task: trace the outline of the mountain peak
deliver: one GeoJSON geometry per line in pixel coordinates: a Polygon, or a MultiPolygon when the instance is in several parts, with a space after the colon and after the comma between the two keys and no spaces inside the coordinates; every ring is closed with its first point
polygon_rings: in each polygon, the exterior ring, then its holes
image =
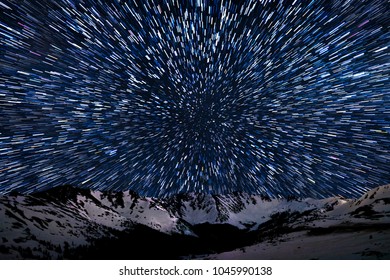
{"type": "Polygon", "coordinates": [[[76,201],[78,195],[86,196],[90,196],[91,194],[91,190],[87,189],[79,188],[69,185],[62,185],[64,186],[59,186],[46,190],[39,192],[38,192],[31,194],[32,197],[39,198],[49,199],[64,202],[71,200],[72,201],[76,201]]]}

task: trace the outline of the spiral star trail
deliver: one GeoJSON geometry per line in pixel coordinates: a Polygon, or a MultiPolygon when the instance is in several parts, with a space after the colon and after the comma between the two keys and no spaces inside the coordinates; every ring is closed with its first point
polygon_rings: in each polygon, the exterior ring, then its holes
{"type": "Polygon", "coordinates": [[[0,0],[0,192],[7,193],[13,190],[30,193],[66,184],[93,189],[120,191],[131,189],[148,196],[164,196],[185,192],[228,193],[236,191],[261,194],[273,197],[325,197],[336,195],[354,197],[373,187],[390,182],[390,150],[389,33],[390,9],[387,1],[273,1],[267,0],[233,1],[202,0],[190,1],[168,0],[163,1],[85,0],[10,1],[0,0]]]}

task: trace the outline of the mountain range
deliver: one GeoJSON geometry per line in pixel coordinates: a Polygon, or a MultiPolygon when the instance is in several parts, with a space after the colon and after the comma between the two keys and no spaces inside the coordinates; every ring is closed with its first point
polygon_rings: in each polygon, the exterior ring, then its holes
{"type": "Polygon", "coordinates": [[[370,190],[359,199],[348,199],[341,197],[333,197],[325,199],[271,199],[267,197],[242,193],[234,193],[227,195],[215,195],[191,193],[174,195],[168,198],[155,198],[143,197],[132,191],[120,192],[104,192],[77,188],[70,186],[63,186],[38,193],[24,195],[16,193],[0,196],[0,259],[191,259],[195,258],[250,259],[310,259],[314,258],[335,259],[390,259],[390,184],[370,190]]]}

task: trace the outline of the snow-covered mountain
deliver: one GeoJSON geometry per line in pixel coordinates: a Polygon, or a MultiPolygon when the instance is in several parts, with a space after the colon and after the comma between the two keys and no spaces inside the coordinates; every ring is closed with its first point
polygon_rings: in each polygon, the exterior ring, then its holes
{"type": "MultiPolygon", "coordinates": [[[[189,242],[203,244],[206,238],[210,248],[214,246],[210,240],[216,236],[225,238],[230,233],[237,237],[249,240],[253,243],[288,232],[358,225],[372,226],[381,225],[390,225],[390,184],[371,190],[358,200],[335,197],[320,200],[310,199],[271,199],[260,196],[237,193],[228,195],[182,194],[162,199],[142,197],[131,191],[121,192],[104,192],[79,189],[68,186],[60,187],[43,192],[27,195],[12,194],[0,197],[0,258],[6,259],[19,258],[62,258],[75,256],[67,253],[76,248],[87,248],[103,239],[105,243],[123,239],[130,247],[139,249],[138,245],[158,240],[168,243],[176,239],[183,243],[189,242]]],[[[153,251],[149,254],[153,259],[153,251]]],[[[218,247],[217,251],[224,250],[218,247]]]]}

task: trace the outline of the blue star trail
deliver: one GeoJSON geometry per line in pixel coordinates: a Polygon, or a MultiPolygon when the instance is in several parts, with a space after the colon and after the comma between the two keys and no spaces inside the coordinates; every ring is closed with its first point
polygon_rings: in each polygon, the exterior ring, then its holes
{"type": "Polygon", "coordinates": [[[0,0],[0,193],[7,193],[13,190],[30,193],[66,184],[93,189],[120,191],[131,189],[148,196],[163,196],[186,192],[227,193],[238,191],[262,194],[272,197],[325,197],[336,195],[354,197],[373,187],[390,182],[390,75],[389,43],[390,9],[387,1],[272,1],[268,0],[236,1],[188,1],[74,0],[18,1],[0,0]]]}

